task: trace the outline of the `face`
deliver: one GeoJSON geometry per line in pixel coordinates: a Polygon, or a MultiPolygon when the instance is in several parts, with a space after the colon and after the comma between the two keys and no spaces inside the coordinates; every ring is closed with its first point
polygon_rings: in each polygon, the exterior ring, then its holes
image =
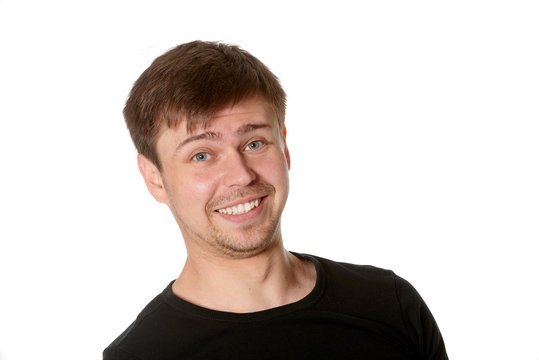
{"type": "Polygon", "coordinates": [[[288,181],[289,157],[284,137],[279,129],[275,115],[265,100],[259,97],[254,97],[225,108],[215,114],[206,128],[194,129],[190,134],[183,123],[177,127],[165,129],[157,140],[156,149],[162,164],[161,172],[147,159],[139,154],[139,167],[152,194],[158,201],[166,203],[172,212],[181,230],[189,253],[200,251],[233,257],[253,256],[281,242],[280,227],[280,217],[286,202],[289,185],[288,181]]]}

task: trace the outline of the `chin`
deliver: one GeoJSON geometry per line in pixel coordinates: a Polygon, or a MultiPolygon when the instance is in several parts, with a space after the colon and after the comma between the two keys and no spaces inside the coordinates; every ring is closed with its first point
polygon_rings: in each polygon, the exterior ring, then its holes
{"type": "Polygon", "coordinates": [[[271,230],[262,231],[259,229],[252,229],[241,236],[222,236],[224,235],[213,237],[213,244],[217,251],[228,257],[237,258],[243,258],[252,257],[260,254],[280,243],[281,236],[277,226],[271,230]]]}

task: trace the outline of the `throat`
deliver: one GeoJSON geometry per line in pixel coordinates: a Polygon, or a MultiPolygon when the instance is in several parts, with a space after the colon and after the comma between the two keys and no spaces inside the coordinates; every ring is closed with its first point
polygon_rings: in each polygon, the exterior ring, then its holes
{"type": "Polygon", "coordinates": [[[307,261],[302,261],[286,251],[285,261],[269,265],[264,272],[256,271],[256,276],[251,272],[249,276],[245,276],[251,267],[244,263],[241,268],[229,269],[227,271],[219,270],[217,275],[211,275],[206,272],[195,271],[190,270],[187,262],[182,273],[174,283],[172,288],[175,295],[195,305],[212,310],[236,313],[247,313],[261,311],[289,304],[300,300],[309,294],[314,287],[316,280],[316,272],[312,263],[307,261]]]}

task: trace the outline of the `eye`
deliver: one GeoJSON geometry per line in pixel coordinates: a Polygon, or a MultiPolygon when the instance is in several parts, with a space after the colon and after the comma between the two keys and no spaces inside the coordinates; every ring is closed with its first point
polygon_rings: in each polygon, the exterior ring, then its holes
{"type": "Polygon", "coordinates": [[[247,151],[256,150],[260,148],[263,144],[263,142],[259,140],[260,141],[254,141],[248,144],[246,148],[244,149],[247,151]]]}
{"type": "Polygon", "coordinates": [[[195,161],[199,162],[203,162],[209,160],[211,156],[207,153],[203,152],[201,153],[197,153],[192,159],[195,161]]]}

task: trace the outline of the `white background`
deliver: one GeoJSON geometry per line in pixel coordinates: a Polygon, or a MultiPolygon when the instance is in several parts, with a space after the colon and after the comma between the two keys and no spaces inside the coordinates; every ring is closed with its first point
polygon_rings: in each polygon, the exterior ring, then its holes
{"type": "Polygon", "coordinates": [[[197,39],[220,40],[242,46],[267,64],[280,79],[289,97],[287,123],[292,161],[291,192],[282,224],[286,248],[339,260],[390,268],[413,283],[435,314],[451,359],[539,359],[539,264],[536,244],[539,239],[539,7],[535,1],[371,1],[367,2],[271,1],[76,1],[2,0],[0,8],[0,359],[100,359],[102,350],[132,321],[139,311],[179,273],[186,254],[176,224],[166,207],[152,200],[136,168],[135,151],[120,113],[131,85],[155,57],[179,43],[197,39]]]}

